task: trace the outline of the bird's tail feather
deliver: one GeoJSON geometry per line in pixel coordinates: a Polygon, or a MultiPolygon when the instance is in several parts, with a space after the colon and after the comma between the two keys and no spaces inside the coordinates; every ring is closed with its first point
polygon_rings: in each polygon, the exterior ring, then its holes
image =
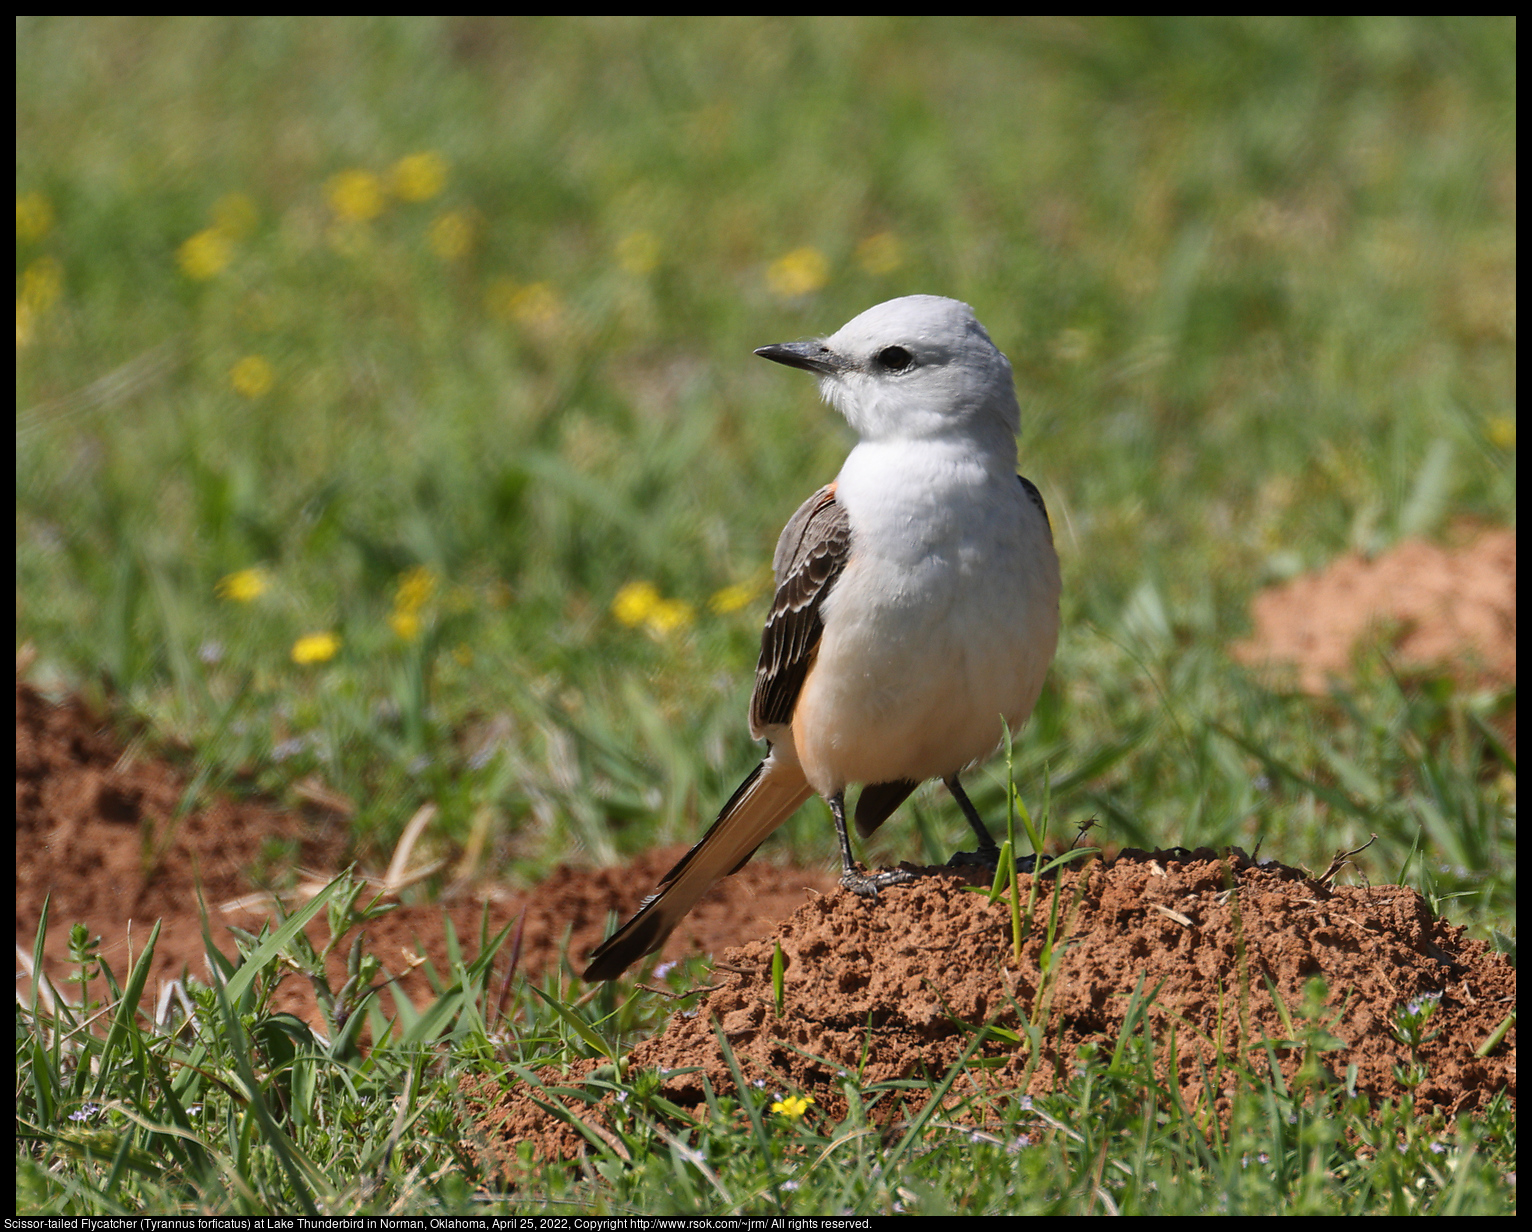
{"type": "Polygon", "coordinates": [[[583,978],[589,982],[614,979],[636,960],[658,949],[681,920],[718,879],[737,871],[748,861],[765,838],[788,819],[812,793],[797,763],[768,756],[741,784],[702,839],[661,879],[657,892],[642,903],[637,913],[594,951],[583,978]]]}

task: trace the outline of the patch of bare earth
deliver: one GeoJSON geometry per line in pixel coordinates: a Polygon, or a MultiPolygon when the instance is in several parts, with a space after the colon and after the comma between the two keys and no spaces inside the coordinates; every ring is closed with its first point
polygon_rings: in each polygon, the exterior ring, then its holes
{"type": "MultiPolygon", "coordinates": [[[[220,797],[176,819],[190,776],[171,761],[126,747],[110,725],[75,698],[55,705],[32,688],[17,682],[17,944],[30,956],[45,898],[51,897],[45,965],[56,986],[66,988],[69,927],[78,921],[103,940],[100,952],[121,981],[158,920],[162,923],[148,994],[185,972],[207,979],[197,892],[207,901],[214,940],[227,955],[235,951],[230,925],[254,931],[268,918],[269,899],[251,878],[259,870],[286,883],[289,904],[297,904],[347,863],[347,840],[342,819],[320,807],[306,813],[220,797]]],[[[437,972],[447,973],[446,918],[472,959],[486,912],[491,935],[520,918],[520,972],[535,977],[570,953],[578,963],[601,939],[610,916],[627,917],[685,848],[650,851],[628,866],[595,870],[562,867],[526,893],[488,884],[461,890],[442,903],[407,903],[366,927],[368,947],[417,1006],[433,997],[425,969],[412,969],[412,960],[423,955],[437,972]]],[[[833,882],[822,870],[784,869],[760,860],[714,889],[669,941],[667,956],[706,952],[753,938],[802,904],[809,889],[827,890],[833,882]]],[[[311,988],[295,974],[278,991],[278,1006],[322,1026],[311,988]]],[[[325,939],[322,917],[307,928],[316,945],[325,939]]],[[[331,986],[343,983],[342,956],[334,958],[331,986]]]]}
{"type": "Polygon", "coordinates": [[[1252,603],[1253,634],[1233,648],[1236,658],[1250,665],[1285,665],[1296,671],[1297,683],[1307,692],[1322,694],[1331,678],[1347,678],[1359,647],[1382,640],[1394,662],[1408,669],[1445,670],[1475,684],[1511,685],[1516,678],[1516,535],[1511,529],[1485,532],[1459,547],[1444,547],[1412,539],[1371,560],[1353,553],[1317,571],[1262,592],[1252,603]]]}
{"type": "MultiPolygon", "coordinates": [[[[1189,1107],[1203,1103],[1201,1063],[1221,1082],[1216,1111],[1225,1109],[1233,1080],[1225,1061],[1238,1058],[1259,1070],[1266,1066],[1265,1042],[1290,1035],[1267,984],[1296,1013],[1311,977],[1328,984],[1327,1026],[1346,1046],[1323,1059],[1338,1076],[1355,1063],[1358,1090],[1377,1100],[1403,1095],[1392,1068],[1411,1059],[1391,1030],[1394,1012],[1413,997],[1440,993],[1439,1033],[1422,1054],[1431,1076],[1415,1094],[1420,1104],[1454,1112],[1478,1107],[1502,1089],[1515,1096],[1515,1032],[1482,1060],[1473,1055],[1515,1004],[1515,972],[1506,958],[1431,915],[1418,893],[1402,887],[1327,886],[1292,868],[1204,850],[1177,855],[1129,851],[1059,875],[1060,943],[1047,979],[1038,973],[1052,905],[1053,881],[1041,882],[1019,962],[1015,959],[1007,904],[967,890],[964,875],[935,868],[919,881],[885,890],[875,903],[841,891],[812,899],[770,935],[725,953],[714,974],[720,985],[629,1054],[629,1066],[663,1071],[662,1095],[685,1108],[704,1109],[704,1077],[721,1094],[735,1090],[716,1032],[722,1030],[747,1082],[810,1095],[827,1117],[844,1116],[847,1074],[863,1086],[895,1078],[941,1077],[958,1059],[981,1023],[1017,1030],[1035,1013],[1043,1048],[991,1039],[950,1092],[951,1117],[982,1122],[986,1099],[1045,1092],[1067,1081],[1081,1045],[1114,1046],[1135,990],[1154,995],[1147,1015],[1157,1042],[1156,1077],[1179,1087],[1189,1107]],[[773,947],[779,941],[786,959],[783,1012],[777,1012],[771,977],[773,947]]],[[[478,1147],[490,1167],[513,1167],[515,1146],[525,1140],[542,1157],[572,1157],[587,1149],[579,1133],[539,1107],[524,1086],[504,1093],[492,1078],[466,1081],[463,1091],[478,1114],[478,1147]]],[[[544,1075],[550,1085],[578,1086],[593,1063],[544,1075]]],[[[600,1124],[603,1112],[566,1097],[569,1111],[600,1124]]],[[[1301,1059],[1294,1050],[1278,1050],[1282,1070],[1291,1080],[1301,1059]]],[[[899,1116],[897,1102],[884,1102],[880,1116],[899,1116]]]]}

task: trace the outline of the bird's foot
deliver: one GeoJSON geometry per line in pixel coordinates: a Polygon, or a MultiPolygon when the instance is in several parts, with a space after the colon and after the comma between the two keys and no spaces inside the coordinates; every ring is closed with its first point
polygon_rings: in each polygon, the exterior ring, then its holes
{"type": "MultiPolygon", "coordinates": [[[[980,867],[994,869],[998,866],[1000,852],[998,847],[982,847],[975,851],[961,851],[954,853],[947,863],[947,867],[980,867]]],[[[1032,873],[1035,868],[1036,859],[1035,854],[1017,858],[1016,864],[1019,872],[1032,873]]]]}
{"type": "Polygon", "coordinates": [[[845,888],[861,896],[875,898],[880,890],[887,887],[915,880],[918,874],[905,869],[890,869],[869,874],[854,870],[844,871],[840,879],[840,884],[845,888]]]}
{"type": "Polygon", "coordinates": [[[998,847],[981,847],[974,851],[959,851],[954,853],[947,862],[947,867],[971,867],[975,866],[993,868],[997,866],[1000,852],[998,847]]]}

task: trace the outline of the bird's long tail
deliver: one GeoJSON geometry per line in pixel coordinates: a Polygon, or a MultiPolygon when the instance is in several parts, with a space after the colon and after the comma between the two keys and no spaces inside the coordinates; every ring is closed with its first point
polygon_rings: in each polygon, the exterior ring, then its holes
{"type": "Polygon", "coordinates": [[[594,951],[583,978],[588,981],[613,980],[638,959],[659,949],[671,932],[718,879],[737,871],[747,862],[764,839],[788,819],[813,792],[795,761],[772,754],[756,767],[735,792],[705,835],[661,880],[655,894],[644,900],[637,913],[594,951]]]}

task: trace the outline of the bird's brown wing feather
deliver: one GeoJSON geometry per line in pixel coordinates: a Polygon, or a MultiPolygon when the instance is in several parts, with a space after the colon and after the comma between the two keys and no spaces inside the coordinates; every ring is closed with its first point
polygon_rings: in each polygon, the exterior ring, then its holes
{"type": "Polygon", "coordinates": [[[762,646],[750,708],[751,731],[758,737],[766,736],[771,727],[789,724],[805,679],[817,653],[823,630],[821,607],[852,555],[851,528],[844,507],[837,502],[833,483],[817,491],[798,509],[781,534],[773,561],[777,588],[762,634],[762,646]]]}

